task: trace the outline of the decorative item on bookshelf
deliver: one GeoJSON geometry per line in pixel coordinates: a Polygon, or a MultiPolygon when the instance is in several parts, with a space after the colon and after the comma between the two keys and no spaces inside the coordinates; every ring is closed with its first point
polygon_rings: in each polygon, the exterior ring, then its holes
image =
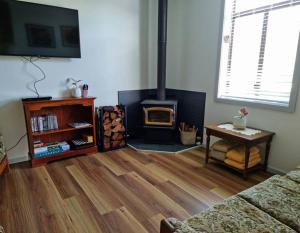
{"type": "Polygon", "coordinates": [[[88,97],[88,85],[86,84],[84,84],[82,88],[82,97],[84,98],[88,97]]]}
{"type": "Polygon", "coordinates": [[[94,142],[93,137],[92,135],[84,134],[82,136],[83,140],[89,143],[93,143],[94,142]]]}
{"type": "Polygon", "coordinates": [[[71,88],[72,96],[72,97],[79,98],[81,97],[81,90],[79,84],[79,83],[83,81],[81,80],[76,80],[72,78],[69,78],[68,81],[69,83],[71,80],[72,84],[72,90],[71,88]]]}

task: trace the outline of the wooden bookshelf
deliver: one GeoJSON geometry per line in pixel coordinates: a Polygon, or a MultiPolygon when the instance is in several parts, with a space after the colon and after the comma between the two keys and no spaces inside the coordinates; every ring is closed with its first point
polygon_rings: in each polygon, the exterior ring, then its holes
{"type": "Polygon", "coordinates": [[[1,162],[0,160],[0,176],[4,174],[4,173],[8,173],[10,169],[9,166],[7,156],[6,154],[1,162]]]}
{"type": "Polygon", "coordinates": [[[96,126],[94,110],[94,97],[90,97],[88,98],[71,98],[55,99],[47,101],[37,101],[23,102],[24,111],[26,123],[29,151],[29,155],[31,158],[31,163],[33,167],[42,165],[52,161],[67,158],[73,156],[92,153],[97,153],[96,140],[96,126]],[[81,139],[83,134],[93,135],[93,143],[86,147],[75,149],[58,154],[41,158],[35,158],[34,153],[34,140],[40,139],[39,140],[44,143],[50,143],[68,141],[75,139],[81,139]],[[57,117],[58,129],[33,132],[31,121],[32,117],[50,115],[51,113],[57,117]],[[68,125],[74,122],[86,122],[91,124],[90,126],[78,128],[73,128],[68,125]]]}

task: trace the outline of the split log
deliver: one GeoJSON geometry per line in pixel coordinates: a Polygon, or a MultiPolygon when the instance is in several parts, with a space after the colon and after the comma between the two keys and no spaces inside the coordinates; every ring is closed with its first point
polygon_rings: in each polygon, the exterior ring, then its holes
{"type": "Polygon", "coordinates": [[[111,138],[111,139],[115,141],[119,141],[123,139],[124,137],[123,133],[114,133],[111,138]]]}
{"type": "Polygon", "coordinates": [[[103,124],[107,124],[112,122],[111,121],[110,118],[106,118],[105,120],[104,118],[103,124]]]}
{"type": "Polygon", "coordinates": [[[103,146],[105,150],[109,150],[111,148],[111,144],[109,143],[104,143],[103,146]]]}
{"type": "Polygon", "coordinates": [[[125,131],[125,127],[121,124],[118,124],[118,125],[114,127],[111,131],[115,133],[120,132],[124,132],[125,131]]]}
{"type": "Polygon", "coordinates": [[[126,145],[125,141],[123,139],[120,144],[120,147],[122,147],[126,145]]]}
{"type": "Polygon", "coordinates": [[[111,148],[116,148],[121,147],[125,145],[125,141],[123,140],[121,141],[112,141],[111,146],[113,147],[111,148]]]}
{"type": "Polygon", "coordinates": [[[117,118],[117,113],[113,112],[110,113],[110,118],[113,120],[117,118]]]}
{"type": "Polygon", "coordinates": [[[113,120],[112,123],[113,128],[114,127],[118,125],[119,124],[121,124],[122,120],[121,118],[117,118],[113,120]]]}
{"type": "Polygon", "coordinates": [[[110,137],[104,136],[104,140],[103,138],[104,142],[105,143],[110,143],[111,140],[110,137]]]}
{"type": "Polygon", "coordinates": [[[104,131],[106,131],[111,130],[112,124],[110,123],[106,123],[108,124],[104,124],[103,127],[104,131]]]}
{"type": "Polygon", "coordinates": [[[103,119],[108,118],[109,118],[109,114],[110,116],[109,112],[105,112],[103,116],[103,119]]]}
{"type": "Polygon", "coordinates": [[[110,130],[106,130],[105,132],[104,130],[104,135],[108,137],[111,137],[112,131],[110,130]]]}

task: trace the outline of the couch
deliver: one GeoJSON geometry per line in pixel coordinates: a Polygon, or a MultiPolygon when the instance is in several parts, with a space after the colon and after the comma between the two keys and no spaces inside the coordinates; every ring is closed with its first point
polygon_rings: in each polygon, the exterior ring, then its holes
{"type": "Polygon", "coordinates": [[[239,233],[291,233],[300,232],[300,170],[296,170],[290,172],[283,176],[276,175],[267,180],[228,199],[222,203],[214,206],[209,209],[202,212],[183,221],[173,218],[162,220],[161,225],[161,233],[239,233]]]}

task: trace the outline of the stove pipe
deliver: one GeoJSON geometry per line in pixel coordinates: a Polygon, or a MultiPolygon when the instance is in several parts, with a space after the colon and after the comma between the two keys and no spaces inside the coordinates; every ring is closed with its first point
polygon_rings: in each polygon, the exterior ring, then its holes
{"type": "Polygon", "coordinates": [[[168,4],[168,0],[158,0],[159,2],[158,17],[158,55],[157,76],[157,96],[158,100],[165,100],[166,98],[166,90],[165,92],[166,86],[166,60],[167,38],[167,22],[168,4]]]}

